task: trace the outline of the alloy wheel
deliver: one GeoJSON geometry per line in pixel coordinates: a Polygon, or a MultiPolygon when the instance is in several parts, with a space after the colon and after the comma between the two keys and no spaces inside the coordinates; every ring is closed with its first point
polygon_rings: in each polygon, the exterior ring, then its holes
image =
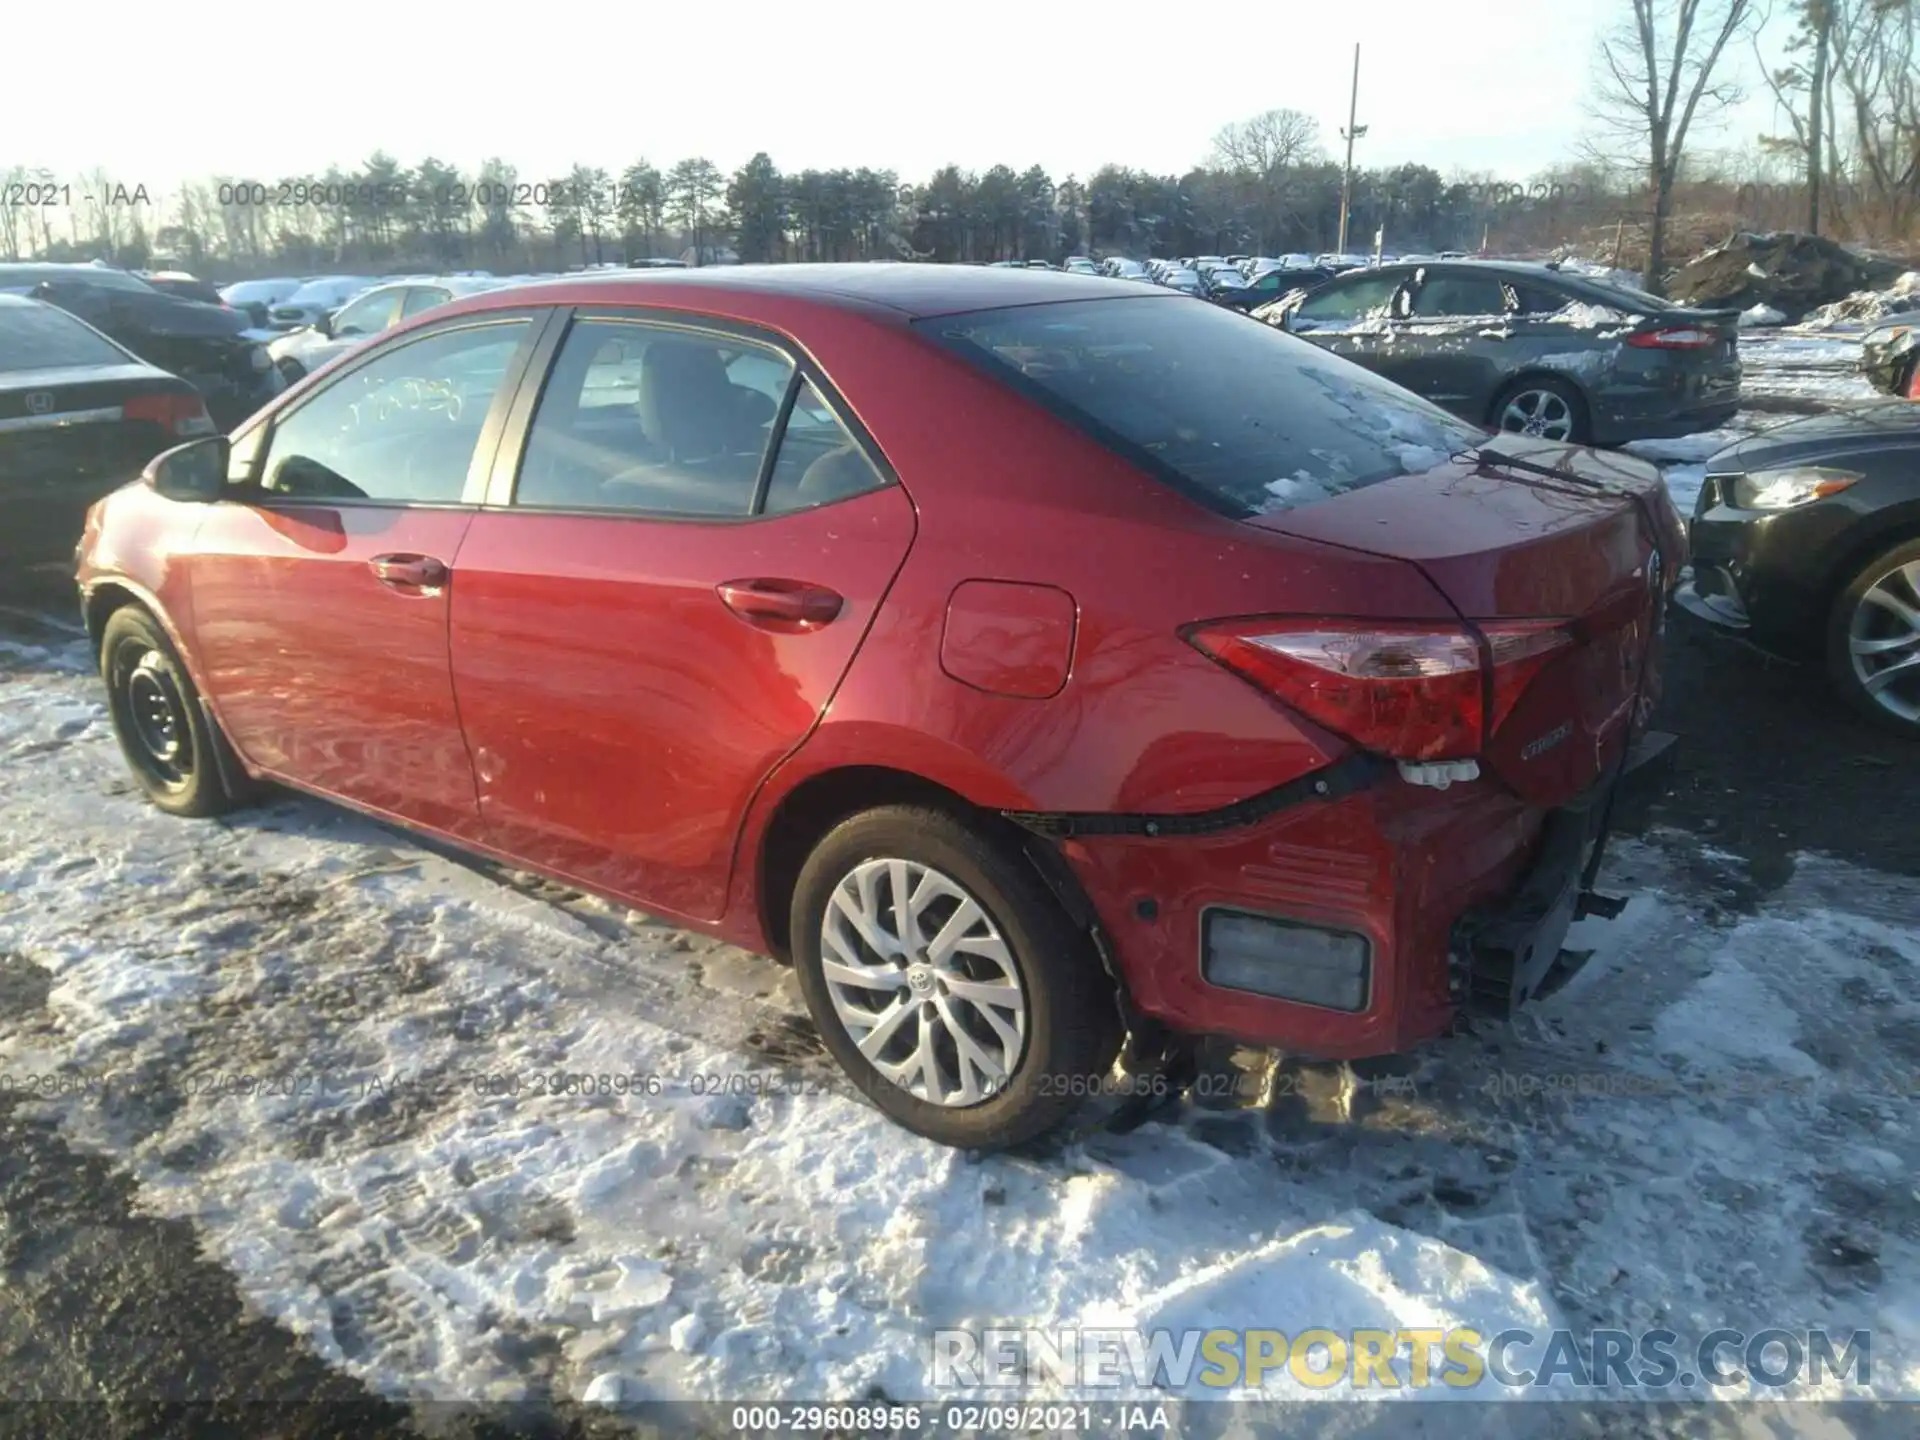
{"type": "Polygon", "coordinates": [[[921,1100],[948,1108],[982,1104],[1003,1090],[1023,1059],[1029,1023],[1028,997],[1007,942],[992,917],[958,881],[928,866],[897,857],[868,860],[847,873],[833,890],[822,924],[821,967],[833,1009],[861,1054],[881,1076],[921,1100]]]}
{"type": "Polygon", "coordinates": [[[1564,397],[1549,390],[1526,390],[1513,395],[1501,412],[1500,427],[1502,431],[1563,442],[1571,439],[1574,426],[1572,408],[1564,397]]]}
{"type": "Polygon", "coordinates": [[[1848,644],[1853,673],[1866,694],[1881,708],[1904,722],[1920,725],[1920,559],[1897,565],[1875,580],[1860,597],[1849,623],[1848,644]]]}

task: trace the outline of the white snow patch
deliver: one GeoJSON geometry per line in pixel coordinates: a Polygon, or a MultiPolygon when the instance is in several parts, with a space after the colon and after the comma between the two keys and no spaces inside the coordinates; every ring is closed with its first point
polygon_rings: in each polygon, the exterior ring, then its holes
{"type": "Polygon", "coordinates": [[[1764,304],[1757,304],[1741,313],[1738,324],[1741,329],[1773,327],[1784,324],[1787,318],[1784,312],[1764,304]]]}

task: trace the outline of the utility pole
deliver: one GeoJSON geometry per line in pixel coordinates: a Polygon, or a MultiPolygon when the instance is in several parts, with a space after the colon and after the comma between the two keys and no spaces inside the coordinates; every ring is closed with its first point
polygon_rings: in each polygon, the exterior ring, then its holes
{"type": "Polygon", "coordinates": [[[1343,255],[1347,252],[1353,176],[1353,148],[1355,140],[1365,136],[1368,127],[1357,124],[1357,97],[1360,57],[1360,44],[1356,41],[1350,105],[1349,124],[1340,132],[1346,143],[1345,160],[1339,222],[1339,234],[1336,250],[1343,255]]]}

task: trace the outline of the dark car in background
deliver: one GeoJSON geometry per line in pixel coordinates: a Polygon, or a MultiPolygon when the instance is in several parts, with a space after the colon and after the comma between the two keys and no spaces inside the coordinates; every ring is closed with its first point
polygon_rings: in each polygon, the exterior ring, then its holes
{"type": "Polygon", "coordinates": [[[285,387],[264,346],[248,334],[248,319],[242,312],[164,293],[130,273],[101,265],[25,263],[0,265],[0,292],[29,295],[68,311],[148,363],[193,384],[205,400],[207,410],[220,428],[232,427],[285,387]]]}
{"type": "Polygon", "coordinates": [[[11,574],[35,562],[68,558],[79,538],[87,506],[135,476],[153,456],[186,440],[215,431],[202,398],[192,385],[144,361],[67,312],[38,300],[0,293],[0,572],[11,574]]]}
{"type": "Polygon", "coordinates": [[[181,298],[230,309],[220,293],[211,283],[185,272],[175,271],[138,272],[138,278],[155,290],[181,298]]]}
{"type": "Polygon", "coordinates": [[[1898,398],[1790,422],[1722,449],[1709,460],[1690,528],[1694,571],[1675,597],[1685,611],[1774,654],[1824,664],[1837,691],[1859,714],[1920,740],[1920,406],[1898,398]]]}
{"type": "Polygon", "coordinates": [[[1912,400],[1920,400],[1920,310],[1890,316],[1870,330],[1862,339],[1861,371],[1876,389],[1912,400]]]}
{"type": "Polygon", "coordinates": [[[1741,379],[1736,311],[1687,309],[1647,294],[1539,265],[1516,262],[1460,261],[1387,266],[1345,274],[1311,292],[1259,308],[1254,314],[1404,386],[1478,425],[1560,441],[1597,445],[1690,434],[1724,425],[1738,409],[1741,379]]]}
{"type": "Polygon", "coordinates": [[[1283,299],[1297,292],[1309,291],[1327,283],[1335,277],[1336,271],[1316,267],[1268,269],[1257,273],[1247,280],[1239,291],[1230,291],[1214,298],[1220,303],[1246,311],[1283,299]]]}
{"type": "Polygon", "coordinates": [[[256,328],[270,328],[271,309],[295,294],[305,282],[297,278],[279,277],[236,282],[225,287],[219,292],[222,302],[231,307],[245,312],[256,328]]]}
{"type": "Polygon", "coordinates": [[[330,275],[310,278],[291,294],[271,307],[268,313],[268,328],[285,331],[312,325],[317,320],[333,313],[357,295],[379,282],[375,279],[363,276],[330,275]]]}

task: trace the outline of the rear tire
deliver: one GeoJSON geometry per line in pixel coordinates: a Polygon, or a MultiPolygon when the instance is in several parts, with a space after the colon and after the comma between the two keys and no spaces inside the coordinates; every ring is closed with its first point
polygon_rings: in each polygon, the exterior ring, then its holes
{"type": "Polygon", "coordinates": [[[1495,430],[1580,445],[1591,444],[1590,416],[1584,397],[1572,384],[1549,376],[1538,376],[1518,380],[1501,391],[1492,404],[1488,424],[1495,430]]]}
{"type": "Polygon", "coordinates": [[[202,818],[224,813],[248,799],[241,767],[200,700],[192,681],[164,631],[152,615],[134,604],[114,610],[101,631],[100,660],[114,731],[136,782],[156,808],[183,817],[202,818]],[[241,793],[230,791],[222,772],[232,775],[241,793]]]}
{"type": "Polygon", "coordinates": [[[1865,563],[1836,598],[1829,613],[1825,646],[1828,673],[1838,693],[1857,713],[1887,729],[1911,739],[1920,739],[1920,538],[1896,545],[1865,563]]]}
{"type": "Polygon", "coordinates": [[[1059,1124],[1108,1078],[1122,1037],[1114,990],[1086,934],[1075,926],[1025,858],[946,811],[905,805],[870,810],[841,822],[820,841],[801,869],[791,904],[791,945],[797,979],[826,1046],[864,1095],[905,1128],[944,1145],[995,1150],[1033,1138],[1059,1124]]]}

